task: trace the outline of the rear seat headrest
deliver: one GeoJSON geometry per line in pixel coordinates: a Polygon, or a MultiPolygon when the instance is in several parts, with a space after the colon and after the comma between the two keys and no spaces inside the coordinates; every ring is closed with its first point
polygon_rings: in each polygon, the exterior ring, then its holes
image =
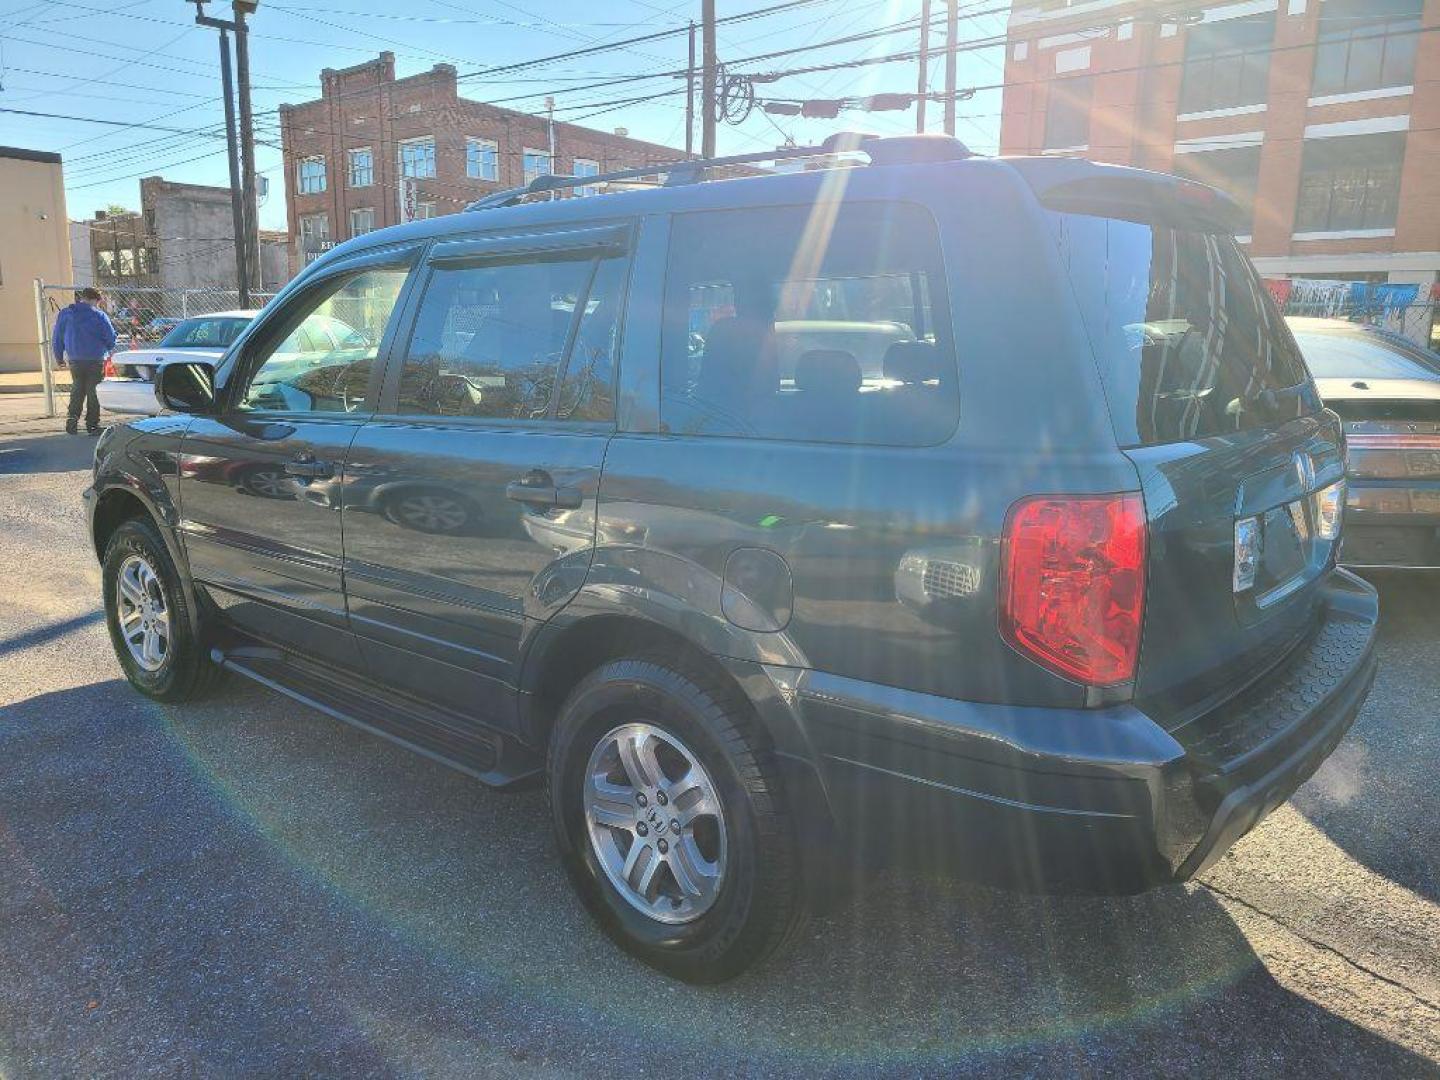
{"type": "Polygon", "coordinates": [[[925,341],[896,341],[889,346],[882,361],[884,377],[907,384],[924,382],[943,378],[940,353],[935,344],[925,341]]]}
{"type": "Polygon", "coordinates": [[[801,354],[796,362],[794,378],[796,388],[808,392],[830,394],[853,394],[859,391],[863,382],[862,369],[856,357],[848,351],[833,349],[814,349],[801,354]]]}

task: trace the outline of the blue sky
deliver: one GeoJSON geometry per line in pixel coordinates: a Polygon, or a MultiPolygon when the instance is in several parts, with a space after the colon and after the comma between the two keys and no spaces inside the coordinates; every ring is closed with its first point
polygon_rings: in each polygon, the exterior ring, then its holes
{"type": "MultiPolygon", "coordinates": [[[[260,215],[263,227],[285,228],[276,105],[318,98],[318,71],[360,63],[390,49],[402,77],[446,61],[475,76],[461,81],[462,95],[542,113],[545,94],[556,93],[557,117],[607,129],[623,125],[636,137],[683,148],[683,92],[607,110],[608,103],[682,89],[684,80],[661,77],[598,89],[578,89],[605,78],[684,68],[686,37],[682,34],[487,78],[486,69],[678,27],[699,18],[700,0],[597,0],[585,5],[554,0],[411,0],[402,6],[378,0],[262,0],[251,25],[258,168],[272,183],[260,215]]],[[[157,174],[176,181],[226,184],[216,33],[193,24],[194,5],[182,0],[0,0],[0,108],[140,125],[126,127],[0,111],[0,144],[56,151],[64,156],[68,214],[78,220],[111,203],[138,208],[138,177],[157,174]]],[[[810,0],[785,11],[720,26],[717,51],[722,62],[823,43],[909,22],[894,33],[735,67],[757,73],[882,56],[915,48],[920,0],[810,0]]],[[[889,132],[914,130],[914,106],[908,112],[843,112],[837,121],[765,116],[758,109],[743,123],[718,129],[719,152],[738,153],[774,147],[788,135],[803,143],[841,129],[889,132]]],[[[777,98],[837,97],[914,90],[916,67],[912,61],[796,75],[757,88],[761,95],[777,98]]],[[[983,91],[959,105],[959,136],[982,152],[994,152],[998,143],[999,92],[983,91]]],[[[1000,1],[961,0],[960,37],[970,42],[991,39],[1005,30],[1000,1]]],[[[988,48],[960,55],[960,86],[999,83],[1004,53],[988,48]]],[[[772,6],[777,0],[719,0],[720,18],[772,6]]],[[[931,86],[942,87],[943,62],[932,62],[931,86]]],[[[930,129],[940,129],[941,105],[929,104],[930,129]]],[[[210,14],[228,16],[228,3],[210,3],[210,14]]]]}

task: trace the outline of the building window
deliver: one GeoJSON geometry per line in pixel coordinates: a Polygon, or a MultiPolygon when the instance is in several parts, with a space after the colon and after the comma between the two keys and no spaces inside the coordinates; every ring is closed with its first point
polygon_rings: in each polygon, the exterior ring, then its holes
{"type": "Polygon", "coordinates": [[[324,157],[310,157],[302,159],[298,165],[297,187],[300,194],[314,194],[326,192],[326,169],[324,157]]]}
{"type": "MultiPolygon", "coordinates": [[[[600,170],[598,162],[593,160],[576,158],[574,162],[573,175],[577,177],[589,177],[599,175],[600,170]]],[[[600,193],[597,185],[583,185],[575,187],[574,191],[577,196],[590,196],[600,193]]]]}
{"type": "Polygon", "coordinates": [[[426,137],[402,141],[399,145],[400,171],[403,177],[434,178],[436,174],[436,149],[434,137],[426,137]]]}
{"type": "Polygon", "coordinates": [[[96,252],[96,266],[98,274],[103,277],[112,277],[115,273],[116,256],[113,250],[103,249],[96,252]]]}
{"type": "Polygon", "coordinates": [[[1274,10],[1262,14],[1234,18],[1197,25],[1186,32],[1185,55],[1179,106],[1181,114],[1243,107],[1266,103],[1269,56],[1274,39],[1275,15],[1274,10]]]}
{"type": "Polygon", "coordinates": [[[426,220],[436,217],[436,201],[424,201],[416,203],[414,220],[426,220]]]}
{"type": "Polygon", "coordinates": [[[524,182],[528,184],[538,177],[553,172],[549,152],[524,147],[523,154],[523,172],[524,182]]]}
{"type": "Polygon", "coordinates": [[[1044,149],[1064,149],[1082,147],[1088,145],[1092,88],[1092,77],[1087,75],[1054,80],[1051,84],[1045,119],[1044,149]]]}
{"type": "Polygon", "coordinates": [[[1174,171],[1179,175],[1220,189],[1233,198],[1244,210],[1247,221],[1252,219],[1260,164],[1261,146],[1255,145],[1192,153],[1176,154],[1174,171]]]}
{"type": "Polygon", "coordinates": [[[375,212],[373,208],[362,208],[350,210],[350,233],[352,237],[360,236],[375,230],[375,212]]]}
{"type": "Polygon", "coordinates": [[[1413,84],[1416,45],[1421,24],[1422,0],[1326,0],[1320,11],[1312,95],[1323,96],[1354,93],[1413,84]]]}
{"type": "Polygon", "coordinates": [[[133,276],[137,273],[134,248],[123,248],[118,251],[118,271],[121,276],[133,276]]]}
{"type": "Polygon", "coordinates": [[[1308,140],[1305,144],[1295,232],[1318,232],[1393,229],[1397,218],[1401,169],[1406,137],[1403,131],[1308,140]]]}
{"type": "Polygon", "coordinates": [[[490,181],[498,181],[498,146],[496,141],[476,138],[466,138],[466,170],[468,178],[490,181]]]}
{"type": "Polygon", "coordinates": [[[304,215],[299,218],[301,255],[304,263],[308,264],[330,247],[330,235],[328,214],[316,214],[304,215]]]}
{"type": "Polygon", "coordinates": [[[371,149],[367,147],[348,151],[349,171],[349,185],[353,188],[367,187],[374,183],[373,167],[373,154],[371,149]]]}

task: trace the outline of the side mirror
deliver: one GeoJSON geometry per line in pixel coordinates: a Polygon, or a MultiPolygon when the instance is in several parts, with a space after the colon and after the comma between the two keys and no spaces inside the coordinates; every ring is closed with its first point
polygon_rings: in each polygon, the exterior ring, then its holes
{"type": "Polygon", "coordinates": [[[154,383],[155,398],[163,410],[193,414],[205,414],[215,411],[216,397],[213,366],[208,363],[175,360],[160,367],[154,383]]]}

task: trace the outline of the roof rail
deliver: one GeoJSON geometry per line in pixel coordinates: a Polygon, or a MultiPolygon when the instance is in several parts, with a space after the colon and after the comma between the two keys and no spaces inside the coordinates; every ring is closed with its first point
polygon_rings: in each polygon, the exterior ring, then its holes
{"type": "Polygon", "coordinates": [[[527,196],[604,183],[638,179],[665,174],[664,187],[679,186],[702,182],[705,171],[711,168],[825,156],[863,150],[873,166],[963,159],[973,155],[964,144],[949,135],[919,135],[885,137],[855,132],[836,132],[817,145],[779,148],[773,150],[705,159],[694,158],[649,165],[602,174],[585,176],[540,175],[524,185],[495,192],[467,205],[466,212],[510,206],[527,196]]]}

